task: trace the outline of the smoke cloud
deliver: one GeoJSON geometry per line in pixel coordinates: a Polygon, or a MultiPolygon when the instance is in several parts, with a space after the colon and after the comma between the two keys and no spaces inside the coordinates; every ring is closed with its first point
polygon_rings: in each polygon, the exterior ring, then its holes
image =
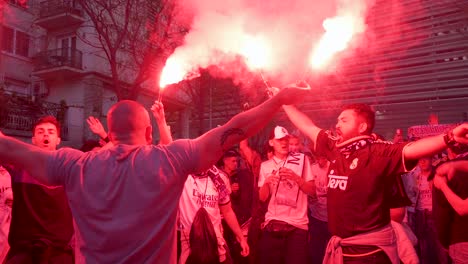
{"type": "MultiPolygon", "coordinates": [[[[243,49],[242,41],[246,36],[262,38],[266,44],[265,50],[270,58],[269,62],[260,69],[268,79],[274,80],[273,85],[278,85],[304,78],[305,74],[310,71],[309,58],[316,45],[324,33],[323,23],[325,19],[340,16],[352,18],[357,34],[365,33],[365,13],[373,1],[369,0],[356,0],[324,1],[298,0],[294,1],[274,0],[267,1],[259,0],[229,0],[225,1],[211,0],[182,0],[178,3],[184,10],[184,20],[189,13],[193,18],[190,30],[186,36],[184,44],[176,49],[171,57],[183,62],[189,68],[195,71],[199,68],[207,68],[212,65],[217,65],[223,69],[222,73],[235,79],[242,80],[239,69],[239,57],[242,57],[243,49]]],[[[253,71],[259,71],[259,69],[249,69],[253,71]]]]}

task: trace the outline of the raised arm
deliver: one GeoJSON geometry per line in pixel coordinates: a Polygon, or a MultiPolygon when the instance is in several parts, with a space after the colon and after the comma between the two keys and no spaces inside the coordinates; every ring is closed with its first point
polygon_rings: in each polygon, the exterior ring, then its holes
{"type": "Polygon", "coordinates": [[[314,124],[312,120],[303,113],[298,110],[295,106],[289,105],[284,105],[283,108],[291,122],[305,135],[313,142],[314,146],[314,151],[315,149],[315,143],[318,135],[321,129],[314,124]]]}
{"type": "Polygon", "coordinates": [[[86,119],[88,126],[93,133],[97,135],[103,140],[107,142],[109,141],[108,139],[108,135],[99,119],[93,116],[90,116],[86,119]]]}
{"type": "Polygon", "coordinates": [[[45,151],[36,146],[29,144],[23,142],[11,137],[7,136],[0,132],[0,162],[5,164],[9,164],[20,167],[24,169],[31,174],[34,174],[35,178],[44,183],[48,183],[46,176],[46,163],[47,159],[52,152],[45,151]]]}
{"type": "Polygon", "coordinates": [[[160,144],[165,145],[171,143],[173,140],[171,133],[170,127],[167,125],[165,117],[164,107],[162,103],[160,101],[156,100],[153,104],[151,108],[152,113],[156,120],[157,125],[159,130],[160,138],[160,144]]]}
{"type": "Polygon", "coordinates": [[[452,130],[445,135],[441,135],[424,138],[417,141],[411,143],[406,146],[403,152],[405,159],[414,160],[419,159],[423,157],[433,155],[437,153],[442,151],[452,144],[456,144],[459,143],[464,144],[468,144],[468,123],[463,123],[452,130]]]}
{"type": "Polygon", "coordinates": [[[200,156],[204,158],[200,160],[199,169],[201,171],[208,168],[216,162],[225,151],[242,140],[253,135],[263,128],[279,109],[282,105],[295,103],[305,97],[309,90],[295,87],[288,87],[283,89],[275,96],[258,106],[235,116],[223,126],[215,128],[204,134],[195,140],[196,145],[200,151],[200,156]]]}

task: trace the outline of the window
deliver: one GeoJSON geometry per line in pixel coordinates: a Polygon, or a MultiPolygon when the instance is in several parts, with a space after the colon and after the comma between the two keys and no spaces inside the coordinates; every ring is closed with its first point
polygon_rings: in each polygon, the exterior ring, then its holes
{"type": "Polygon", "coordinates": [[[16,32],[16,44],[15,53],[22,56],[27,57],[28,57],[29,53],[29,35],[23,32],[17,31],[16,32]]]}
{"type": "Polygon", "coordinates": [[[27,33],[3,26],[1,29],[2,36],[1,37],[1,50],[4,51],[15,54],[25,57],[29,57],[29,52],[30,38],[27,33]]]}
{"type": "Polygon", "coordinates": [[[13,5],[24,8],[28,8],[28,0],[7,0],[5,1],[13,5]]]}
{"type": "Polygon", "coordinates": [[[4,26],[0,29],[2,29],[2,44],[2,50],[5,51],[13,53],[14,39],[14,30],[10,28],[4,26]]]}

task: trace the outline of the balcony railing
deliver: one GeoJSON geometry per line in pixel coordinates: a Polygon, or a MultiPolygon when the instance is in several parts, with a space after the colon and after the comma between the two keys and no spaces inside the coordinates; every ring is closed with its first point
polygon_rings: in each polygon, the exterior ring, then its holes
{"type": "Polygon", "coordinates": [[[49,1],[45,1],[40,4],[40,9],[39,14],[40,18],[45,18],[66,13],[75,15],[79,16],[83,16],[83,13],[79,6],[75,4],[75,1],[71,0],[47,0],[49,1]]]}
{"type": "Polygon", "coordinates": [[[60,48],[58,49],[49,50],[42,52],[38,53],[35,57],[35,71],[37,71],[59,67],[67,66],[73,68],[80,70],[82,69],[82,52],[76,49],[68,48],[60,48]]]}
{"type": "Polygon", "coordinates": [[[26,95],[10,94],[0,90],[0,126],[2,129],[9,130],[13,134],[24,135],[32,131],[33,124],[42,116],[51,115],[57,118],[61,124],[61,135],[62,139],[67,140],[68,136],[68,127],[64,125],[66,116],[67,106],[65,105],[43,101],[33,101],[30,96],[26,95]]]}

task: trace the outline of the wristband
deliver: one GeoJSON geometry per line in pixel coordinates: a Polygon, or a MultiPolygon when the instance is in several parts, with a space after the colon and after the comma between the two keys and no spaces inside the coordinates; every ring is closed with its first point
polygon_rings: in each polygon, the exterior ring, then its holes
{"type": "Polygon", "coordinates": [[[447,147],[452,147],[456,145],[457,143],[455,139],[454,138],[453,130],[451,130],[448,132],[443,136],[444,140],[445,143],[447,147]]]}

